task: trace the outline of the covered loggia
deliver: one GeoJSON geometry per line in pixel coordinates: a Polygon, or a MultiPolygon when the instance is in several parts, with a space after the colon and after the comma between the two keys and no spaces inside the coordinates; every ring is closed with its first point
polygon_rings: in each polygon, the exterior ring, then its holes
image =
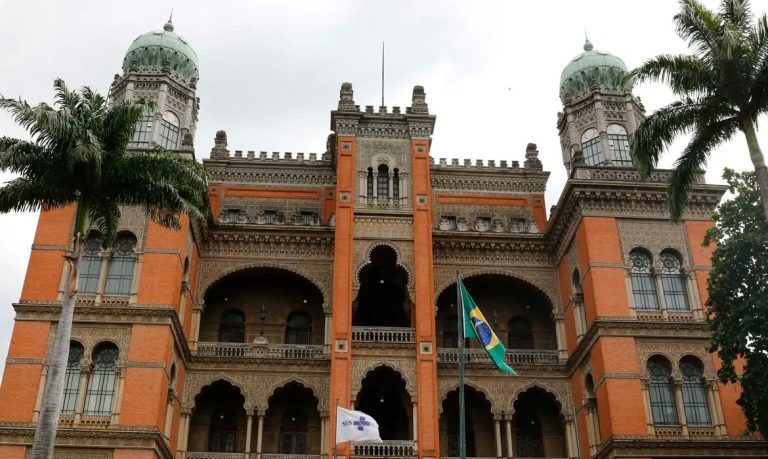
{"type": "MultiPolygon", "coordinates": [[[[494,439],[493,420],[490,403],[483,394],[470,386],[465,385],[466,453],[468,457],[492,457],[496,455],[494,439]]],[[[448,393],[447,397],[442,401],[442,412],[439,418],[440,440],[440,449],[446,457],[459,457],[459,407],[458,388],[448,393]]]]}
{"type": "Polygon", "coordinates": [[[366,413],[373,417],[379,425],[381,439],[386,440],[408,440],[413,438],[412,425],[412,407],[411,398],[406,389],[405,381],[400,373],[393,369],[386,366],[381,366],[367,373],[362,382],[361,389],[356,398],[355,409],[366,413]]]}
{"type": "Polygon", "coordinates": [[[383,245],[376,247],[371,251],[369,261],[359,272],[359,291],[353,304],[354,312],[352,322],[353,326],[372,327],[411,327],[411,302],[407,292],[408,275],[405,269],[398,265],[397,254],[394,249],[388,246],[383,245]]]}

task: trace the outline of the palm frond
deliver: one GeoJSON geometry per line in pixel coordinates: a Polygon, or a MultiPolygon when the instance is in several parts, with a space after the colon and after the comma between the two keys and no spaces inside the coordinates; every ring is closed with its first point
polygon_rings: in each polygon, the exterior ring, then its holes
{"type": "Polygon", "coordinates": [[[629,73],[629,78],[633,78],[639,83],[649,81],[669,84],[674,93],[679,96],[691,96],[701,93],[708,93],[715,90],[713,82],[716,81],[716,75],[709,64],[693,56],[685,55],[660,55],[648,60],[636,69],[629,73]]]}
{"type": "Polygon", "coordinates": [[[760,115],[768,112],[768,16],[762,15],[757,21],[754,33],[753,44],[753,48],[755,48],[755,63],[753,71],[753,82],[750,91],[750,101],[748,106],[748,110],[754,120],[760,115]]]}
{"type": "Polygon", "coordinates": [[[0,170],[6,171],[17,174],[25,175],[46,170],[52,166],[50,159],[49,151],[38,144],[28,141],[4,137],[0,137],[0,170]]]}
{"type": "Polygon", "coordinates": [[[13,211],[18,211],[22,212],[44,210],[64,206],[75,200],[75,195],[68,189],[59,187],[53,184],[43,182],[25,177],[18,177],[7,182],[4,186],[0,187],[0,213],[5,213],[13,211]]]}
{"type": "Polygon", "coordinates": [[[696,0],[681,0],[681,12],[674,16],[674,20],[677,32],[680,37],[686,41],[699,57],[709,60],[710,62],[714,60],[717,48],[717,36],[721,26],[722,20],[718,15],[704,6],[696,0]]]}
{"type": "Polygon", "coordinates": [[[119,226],[121,213],[118,205],[114,202],[107,199],[99,199],[89,202],[88,215],[91,228],[95,228],[102,236],[102,243],[103,247],[110,247],[115,238],[119,226]]]}
{"type": "Polygon", "coordinates": [[[719,15],[727,22],[732,24],[738,28],[742,33],[747,34],[751,28],[753,17],[749,0],[723,0],[720,5],[719,15]]]}
{"type": "Polygon", "coordinates": [[[715,122],[704,122],[695,126],[694,135],[680,157],[676,160],[674,168],[669,184],[669,200],[672,219],[679,222],[689,199],[690,193],[702,173],[711,152],[717,145],[730,139],[739,130],[739,122],[737,117],[731,117],[715,122]]]}

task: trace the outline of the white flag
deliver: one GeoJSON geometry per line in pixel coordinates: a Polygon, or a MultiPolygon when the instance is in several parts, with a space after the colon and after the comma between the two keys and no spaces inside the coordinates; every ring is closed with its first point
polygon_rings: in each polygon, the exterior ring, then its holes
{"type": "Polygon", "coordinates": [[[336,419],[336,445],[348,441],[369,441],[382,442],[380,436],[378,423],[371,416],[359,411],[345,409],[337,406],[336,419]]]}

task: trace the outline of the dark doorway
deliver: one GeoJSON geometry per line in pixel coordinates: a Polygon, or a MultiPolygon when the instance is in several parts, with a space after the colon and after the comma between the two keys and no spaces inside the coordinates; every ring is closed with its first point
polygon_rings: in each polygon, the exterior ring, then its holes
{"type": "Polygon", "coordinates": [[[410,302],[407,295],[407,275],[404,269],[397,265],[397,254],[392,248],[385,246],[379,246],[372,250],[369,263],[360,271],[360,286],[356,301],[356,307],[353,319],[353,326],[398,327],[407,327],[411,326],[408,311],[410,311],[410,302]]]}
{"type": "Polygon", "coordinates": [[[405,440],[410,439],[410,423],[411,404],[410,397],[405,388],[405,384],[400,373],[387,367],[380,367],[368,373],[363,381],[361,389],[357,397],[356,409],[372,416],[378,422],[380,435],[383,440],[405,440]]]}

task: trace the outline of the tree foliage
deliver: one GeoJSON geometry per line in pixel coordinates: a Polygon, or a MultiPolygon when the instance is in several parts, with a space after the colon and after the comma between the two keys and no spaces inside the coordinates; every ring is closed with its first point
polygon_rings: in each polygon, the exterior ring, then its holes
{"type": "Polygon", "coordinates": [[[631,153],[642,174],[647,177],[656,166],[661,155],[680,134],[692,133],[690,142],[676,161],[669,185],[671,212],[674,220],[680,219],[701,171],[706,165],[711,152],[719,145],[731,139],[739,132],[744,133],[762,194],[764,219],[768,222],[768,171],[756,134],[756,124],[759,116],[768,113],[768,20],[765,15],[756,19],[752,16],[749,0],[722,0],[718,12],[707,9],[698,0],[680,0],[680,11],[674,18],[677,34],[689,44],[691,55],[660,55],[647,61],[628,75],[627,79],[639,82],[656,81],[669,85],[678,100],[656,111],[642,121],[631,138],[631,153]]]}
{"type": "Polygon", "coordinates": [[[748,429],[759,432],[768,439],[768,225],[763,218],[762,209],[755,174],[750,172],[738,173],[726,168],[724,176],[735,198],[722,203],[715,215],[715,226],[707,232],[704,242],[706,246],[717,244],[711,260],[713,267],[708,280],[708,321],[713,333],[709,352],[716,352],[723,363],[717,374],[721,382],[741,384],[741,395],[737,402],[746,416],[748,429]]]}

